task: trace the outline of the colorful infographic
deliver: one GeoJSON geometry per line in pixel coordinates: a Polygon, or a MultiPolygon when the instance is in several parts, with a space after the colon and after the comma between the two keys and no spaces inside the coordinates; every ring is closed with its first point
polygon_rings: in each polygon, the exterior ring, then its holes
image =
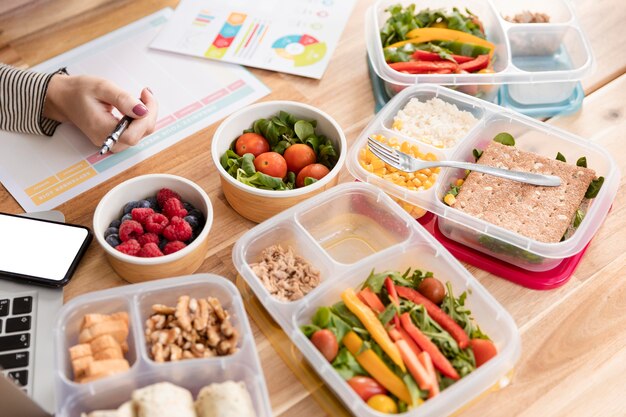
{"type": "Polygon", "coordinates": [[[216,0],[181,0],[174,17],[151,44],[152,48],[195,56],[315,78],[321,78],[341,37],[341,33],[354,6],[355,0],[231,0],[227,2],[216,0]],[[210,24],[198,25],[197,20],[211,15],[210,24]]]}
{"type": "Polygon", "coordinates": [[[306,66],[311,65],[322,60],[326,53],[326,44],[309,35],[305,34],[303,35],[290,35],[284,36],[275,41],[272,46],[277,55],[289,60],[293,60],[296,67],[306,66]]]}
{"type": "Polygon", "coordinates": [[[241,13],[231,13],[210,46],[205,53],[206,57],[218,59],[222,59],[233,42],[233,41],[239,32],[246,17],[246,15],[241,13]]]}

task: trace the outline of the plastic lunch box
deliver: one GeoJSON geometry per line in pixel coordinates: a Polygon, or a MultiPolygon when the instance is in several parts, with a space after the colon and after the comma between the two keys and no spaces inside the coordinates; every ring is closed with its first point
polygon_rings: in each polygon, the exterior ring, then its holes
{"type": "Polygon", "coordinates": [[[383,80],[387,94],[392,96],[407,86],[424,83],[429,83],[456,88],[463,92],[491,101],[496,99],[501,85],[505,85],[502,92],[503,101],[510,107],[533,113],[533,105],[545,110],[547,104],[567,109],[567,103],[576,101],[578,81],[591,72],[594,65],[594,60],[589,42],[581,29],[572,7],[567,0],[528,0],[523,2],[506,0],[431,0],[427,2],[388,0],[379,0],[366,12],[366,42],[371,64],[378,77],[383,80]],[[467,8],[482,20],[488,40],[496,45],[494,56],[494,73],[486,74],[405,74],[394,71],[385,62],[379,32],[389,16],[385,10],[390,6],[399,3],[405,6],[416,3],[416,10],[444,8],[448,10],[457,7],[462,10],[467,8]],[[525,10],[547,13],[550,17],[550,23],[519,24],[506,21],[502,16],[512,16],[525,10]]]}
{"type": "Polygon", "coordinates": [[[57,417],[77,417],[83,412],[104,409],[115,409],[130,399],[131,391],[154,383],[167,381],[191,390],[194,400],[200,389],[210,383],[231,380],[244,382],[251,397],[258,417],[268,417],[272,415],[265,381],[256,350],[254,340],[239,292],[231,282],[219,276],[210,274],[199,274],[175,278],[165,279],[148,283],[131,285],[91,293],[75,298],[62,308],[55,331],[56,382],[55,387],[57,417]],[[152,314],[151,306],[156,303],[175,305],[180,295],[200,297],[215,296],[230,314],[231,321],[240,334],[239,350],[231,356],[184,360],[176,362],[156,363],[149,358],[144,333],[145,320],[152,314]],[[118,311],[128,311],[131,329],[128,337],[129,351],[126,356],[131,366],[129,371],[84,384],[74,383],[71,378],[72,373],[68,348],[77,343],[79,327],[83,316],[88,313],[102,313],[109,314],[118,311]]]}
{"type": "Polygon", "coordinates": [[[442,280],[451,282],[456,295],[469,290],[468,305],[481,329],[491,337],[498,349],[498,355],[473,373],[442,392],[440,396],[403,415],[410,416],[439,416],[451,413],[497,384],[503,386],[509,382],[508,373],[512,370],[521,353],[519,332],[511,316],[454,257],[380,189],[361,183],[348,183],[337,186],[326,192],[302,202],[252,229],[240,238],[233,249],[233,261],[239,272],[259,300],[303,354],[319,375],[353,414],[360,417],[384,416],[369,407],[345,382],[300,330],[300,326],[309,323],[318,307],[331,305],[340,300],[340,293],[347,287],[357,288],[373,270],[405,270],[410,267],[431,271],[442,280]],[[248,265],[260,260],[262,249],[275,244],[289,246],[320,270],[322,280],[319,286],[298,301],[282,302],[271,296],[248,265]]]}
{"type": "Polygon", "coordinates": [[[563,259],[579,253],[590,241],[606,217],[616,195],[619,184],[620,174],[616,163],[610,154],[600,146],[559,129],[485,101],[443,87],[425,84],[407,88],[397,95],[381,110],[360,135],[351,147],[347,162],[348,169],[358,180],[375,184],[392,196],[413,205],[419,206],[439,216],[439,229],[447,237],[499,259],[531,271],[545,271],[555,268],[563,259]],[[465,176],[461,169],[442,169],[434,186],[424,191],[411,191],[387,181],[362,168],[358,160],[358,151],[366,146],[368,135],[381,134],[387,138],[396,137],[399,143],[407,141],[418,146],[421,152],[432,152],[441,160],[445,159],[474,162],[473,149],[484,149],[497,133],[508,132],[514,136],[517,148],[554,158],[559,151],[571,162],[585,155],[589,167],[595,170],[597,175],[606,177],[598,196],[592,200],[584,219],[572,237],[560,243],[545,243],[530,239],[466,214],[444,204],[442,200],[452,182],[465,176]],[[424,101],[437,97],[473,114],[479,121],[465,137],[458,141],[455,147],[444,149],[435,148],[391,130],[394,117],[412,97],[424,101]]]}

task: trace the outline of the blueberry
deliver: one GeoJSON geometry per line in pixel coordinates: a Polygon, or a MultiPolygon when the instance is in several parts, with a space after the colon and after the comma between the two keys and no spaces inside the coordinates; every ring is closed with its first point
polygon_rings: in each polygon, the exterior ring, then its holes
{"type": "Polygon", "coordinates": [[[185,209],[189,212],[192,212],[190,211],[195,210],[195,207],[191,204],[187,202],[184,202],[183,205],[185,209]]]}
{"type": "Polygon", "coordinates": [[[140,203],[137,201],[131,201],[126,204],[124,208],[124,214],[129,214],[134,208],[138,208],[140,203]]]}
{"type": "Polygon", "coordinates": [[[121,225],[121,221],[119,220],[114,220],[110,223],[109,227],[117,228],[121,225]]]}
{"type": "Polygon", "coordinates": [[[204,217],[203,213],[199,210],[195,208],[188,210],[188,216],[192,216],[198,219],[199,223],[202,223],[202,221],[204,217]]]}
{"type": "Polygon", "coordinates": [[[111,234],[105,237],[106,242],[113,247],[116,247],[121,244],[121,241],[118,235],[116,234],[111,234]]]}
{"type": "Polygon", "coordinates": [[[118,228],[114,227],[110,227],[105,230],[104,235],[105,238],[109,236],[110,235],[117,235],[119,232],[118,228]]]}
{"type": "Polygon", "coordinates": [[[122,223],[128,220],[132,220],[132,215],[130,214],[125,214],[121,219],[121,223],[122,223]]]}
{"type": "Polygon", "coordinates": [[[149,203],[149,206],[147,207],[151,208],[156,211],[158,208],[158,202],[156,197],[150,197],[145,200],[146,201],[149,203]]]}
{"type": "Polygon", "coordinates": [[[198,218],[196,217],[191,215],[187,215],[184,219],[190,225],[193,230],[195,230],[198,228],[199,224],[198,218]]]}
{"type": "Polygon", "coordinates": [[[138,203],[138,207],[136,208],[150,208],[150,202],[146,199],[142,200],[140,200],[136,203],[138,203]]]}
{"type": "Polygon", "coordinates": [[[162,237],[160,238],[159,247],[163,252],[164,248],[168,242],[168,240],[162,237]]]}

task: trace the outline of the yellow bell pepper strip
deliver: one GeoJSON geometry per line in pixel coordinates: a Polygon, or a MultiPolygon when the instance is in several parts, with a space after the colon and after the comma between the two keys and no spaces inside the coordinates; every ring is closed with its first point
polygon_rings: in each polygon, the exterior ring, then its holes
{"type": "Polygon", "coordinates": [[[362,339],[354,332],[350,331],[344,338],[342,342],[350,352],[355,357],[357,361],[374,379],[395,396],[409,405],[412,405],[412,401],[411,396],[407,387],[400,377],[395,374],[372,349],[367,349],[361,352],[361,348],[363,343],[362,339]]]}
{"type": "Polygon", "coordinates": [[[414,29],[407,33],[407,40],[398,42],[388,46],[384,49],[397,48],[409,43],[416,44],[424,43],[434,41],[449,41],[467,43],[482,46],[490,49],[490,57],[492,56],[495,50],[495,45],[487,40],[478,37],[465,32],[444,28],[435,28],[430,27],[426,28],[420,28],[414,29]]]}
{"type": "Polygon", "coordinates": [[[402,371],[406,373],[406,369],[399,351],[397,347],[389,337],[383,325],[373,311],[365,304],[360,300],[352,288],[347,288],[341,295],[341,297],[347,307],[361,322],[376,342],[395,364],[399,366],[402,371]]]}

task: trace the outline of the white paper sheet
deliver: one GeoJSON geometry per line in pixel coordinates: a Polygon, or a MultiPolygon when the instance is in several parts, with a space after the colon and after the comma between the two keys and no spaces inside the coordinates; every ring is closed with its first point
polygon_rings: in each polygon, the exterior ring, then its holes
{"type": "Polygon", "coordinates": [[[99,150],[76,128],[69,124],[61,124],[52,138],[0,131],[0,181],[27,212],[51,209],[159,152],[168,152],[167,148],[188,136],[268,94],[270,90],[243,67],[151,50],[149,44],[173,14],[172,9],[164,9],[158,12],[32,68],[37,71],[52,72],[66,66],[70,74],[88,74],[110,79],[125,89],[138,95],[143,87],[150,87],[160,104],[156,131],[142,140],[139,145],[117,154],[98,155],[99,150]]]}
{"type": "Polygon", "coordinates": [[[355,0],[230,0],[226,2],[219,0],[181,0],[172,19],[150,46],[157,49],[218,60],[314,78],[321,78],[330,60],[353,8],[355,0]]]}

